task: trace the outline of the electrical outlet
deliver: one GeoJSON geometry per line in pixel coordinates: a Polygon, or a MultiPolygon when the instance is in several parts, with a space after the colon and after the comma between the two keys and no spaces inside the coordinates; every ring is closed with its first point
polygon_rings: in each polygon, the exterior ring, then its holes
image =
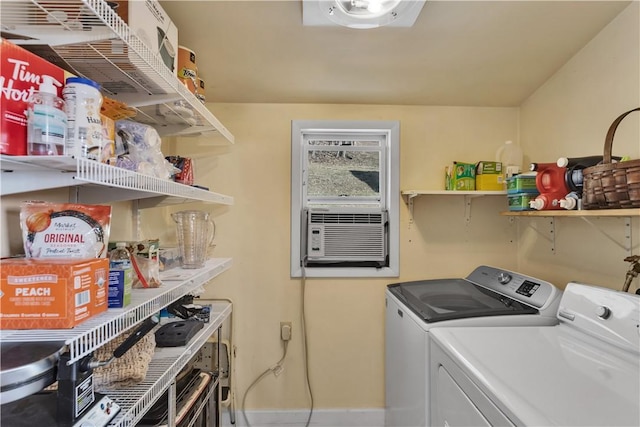
{"type": "Polygon", "coordinates": [[[287,341],[291,340],[292,334],[292,322],[288,321],[283,321],[281,322],[280,323],[280,336],[283,341],[287,341]]]}

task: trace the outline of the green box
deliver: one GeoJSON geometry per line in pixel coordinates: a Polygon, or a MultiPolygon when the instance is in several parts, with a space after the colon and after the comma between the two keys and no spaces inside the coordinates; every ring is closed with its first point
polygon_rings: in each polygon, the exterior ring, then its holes
{"type": "Polygon", "coordinates": [[[508,194],[508,205],[510,211],[520,211],[535,210],[530,207],[529,202],[536,199],[537,194],[529,193],[520,193],[516,194],[508,194]]]}
{"type": "MultiPolygon", "coordinates": [[[[150,260],[157,261],[159,252],[159,239],[146,239],[148,240],[136,241],[126,241],[126,246],[132,256],[135,255],[150,259],[150,260]]],[[[108,247],[109,252],[116,247],[116,242],[109,242],[108,247]]]]}
{"type": "Polygon", "coordinates": [[[445,168],[445,190],[462,191],[466,191],[475,190],[475,164],[459,162],[454,161],[452,166],[445,168]]]}
{"type": "Polygon", "coordinates": [[[523,174],[510,177],[507,180],[507,194],[530,193],[539,194],[536,184],[536,175],[526,175],[523,174]]]}

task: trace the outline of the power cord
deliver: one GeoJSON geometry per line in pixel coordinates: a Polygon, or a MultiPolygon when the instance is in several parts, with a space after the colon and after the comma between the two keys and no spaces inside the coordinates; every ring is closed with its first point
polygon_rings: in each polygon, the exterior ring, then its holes
{"type": "Polygon", "coordinates": [[[310,411],[306,422],[305,427],[309,427],[314,408],[314,401],[309,372],[309,356],[307,340],[306,319],[305,301],[306,287],[306,273],[305,268],[307,259],[306,254],[301,265],[302,280],[301,287],[302,285],[301,296],[301,319],[303,350],[305,381],[310,401],[310,411]]]}
{"type": "MultiPolygon", "coordinates": [[[[309,372],[309,353],[308,351],[306,323],[305,297],[306,293],[306,273],[305,269],[306,261],[306,255],[302,264],[301,315],[301,334],[303,346],[303,354],[305,382],[310,401],[310,410],[304,427],[309,427],[314,409],[314,401],[309,372]]],[[[274,365],[267,369],[252,382],[245,392],[243,397],[241,409],[244,421],[247,427],[251,427],[246,414],[246,400],[249,393],[259,382],[271,373],[277,376],[283,371],[283,363],[286,358],[289,340],[285,340],[283,355],[279,361],[274,365]]]]}
{"type": "Polygon", "coordinates": [[[242,404],[242,412],[243,418],[247,427],[250,427],[250,424],[247,418],[245,410],[246,399],[251,389],[269,374],[272,373],[277,376],[282,372],[284,368],[282,366],[287,354],[288,345],[289,341],[284,341],[284,348],[283,355],[279,361],[274,365],[267,369],[259,376],[253,381],[246,391],[243,397],[242,404]]]}

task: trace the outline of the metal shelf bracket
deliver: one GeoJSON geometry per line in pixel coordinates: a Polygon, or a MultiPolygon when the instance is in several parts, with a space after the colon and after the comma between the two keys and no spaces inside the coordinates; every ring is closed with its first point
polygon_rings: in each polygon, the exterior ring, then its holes
{"type": "Polygon", "coordinates": [[[409,225],[412,225],[414,222],[414,215],[413,217],[414,209],[414,201],[413,199],[418,196],[418,193],[414,192],[409,192],[411,193],[405,193],[403,194],[405,202],[408,206],[409,210],[409,225]]]}
{"type": "Polygon", "coordinates": [[[555,255],[556,238],[555,227],[555,218],[551,217],[548,223],[549,228],[546,230],[542,230],[536,227],[530,225],[533,230],[539,235],[546,240],[551,244],[551,252],[555,255]]]}
{"type": "Polygon", "coordinates": [[[624,217],[625,227],[625,232],[624,241],[621,243],[615,238],[610,235],[603,230],[597,225],[592,222],[589,218],[585,217],[581,217],[582,220],[589,225],[595,230],[612,242],[617,246],[626,251],[627,255],[630,256],[632,255],[633,244],[632,237],[632,225],[630,217],[624,217]]]}

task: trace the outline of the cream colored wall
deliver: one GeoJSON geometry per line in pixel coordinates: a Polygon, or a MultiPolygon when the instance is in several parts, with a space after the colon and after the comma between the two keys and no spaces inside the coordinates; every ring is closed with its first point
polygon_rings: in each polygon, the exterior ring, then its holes
{"type": "MultiPolygon", "coordinates": [[[[522,145],[529,161],[554,162],[560,156],[576,157],[603,153],[605,135],[612,121],[620,114],[640,105],[640,3],[635,1],[626,9],[572,59],[531,96],[521,107],[520,126],[522,145]]],[[[621,289],[629,264],[622,260],[632,252],[626,248],[633,246],[632,254],[638,254],[640,246],[640,224],[637,217],[627,227],[627,219],[613,219],[595,218],[590,220],[591,224],[576,218],[555,219],[555,231],[551,231],[550,219],[518,219],[519,232],[518,267],[523,271],[539,274],[562,286],[571,280],[586,282],[621,289]],[[555,252],[553,248],[552,236],[555,236],[555,252]]],[[[613,155],[627,155],[635,159],[640,158],[640,113],[634,113],[623,120],[616,133],[613,145],[613,155]]]]}
{"type": "MultiPolygon", "coordinates": [[[[212,111],[236,137],[235,146],[212,145],[207,137],[185,138],[167,144],[167,151],[195,158],[198,183],[236,198],[231,207],[191,204],[170,209],[196,208],[211,211],[217,223],[216,256],[233,258],[235,266],[206,286],[206,297],[233,299],[234,307],[236,389],[238,406],[250,382],[280,359],[283,349],[279,337],[279,321],[293,321],[293,335],[282,375],[266,377],[251,393],[246,403],[249,409],[307,408],[301,341],[301,282],[289,278],[290,120],[303,119],[401,120],[401,189],[440,189],[444,165],[454,161],[492,160],[496,147],[507,139],[520,140],[528,160],[553,161],[559,156],[599,153],[606,128],[618,112],[638,105],[638,1],[629,8],[520,108],[482,108],[331,105],[209,104],[212,111]]],[[[461,196],[426,196],[416,198],[412,223],[406,203],[401,202],[401,275],[396,281],[466,275],[475,266],[484,263],[526,272],[561,285],[572,279],[589,280],[617,287],[624,277],[626,251],[580,220],[556,220],[554,233],[549,233],[549,220],[511,220],[497,214],[507,208],[504,197],[473,198],[467,210],[461,196]],[[551,253],[549,235],[556,235],[555,252],[551,253]]],[[[311,280],[305,283],[310,370],[316,408],[383,408],[384,400],[384,289],[393,280],[311,280]]],[[[37,198],[30,195],[2,197],[2,256],[12,253],[22,244],[15,236],[16,205],[22,199],[37,198]]],[[[165,243],[176,240],[168,208],[143,211],[141,224],[143,237],[160,237],[165,243]]],[[[627,241],[625,234],[632,234],[637,249],[640,226],[635,218],[630,233],[623,220],[611,219],[591,221],[616,242],[627,241]]],[[[615,143],[616,152],[638,157],[638,123],[635,117],[621,129],[615,143]]],[[[118,204],[113,237],[119,239],[133,236],[128,204],[118,204]]],[[[45,196],[66,200],[67,192],[47,192],[45,196]]]]}
{"type": "MultiPolygon", "coordinates": [[[[296,119],[377,120],[399,120],[401,124],[401,189],[443,189],[443,167],[454,160],[464,161],[493,160],[496,148],[506,139],[517,139],[517,108],[402,107],[396,106],[328,105],[210,104],[210,109],[234,134],[236,141],[234,146],[212,146],[203,138],[182,138],[169,149],[195,158],[198,182],[222,193],[234,196],[236,204],[227,208],[199,206],[213,212],[218,230],[216,256],[233,257],[234,266],[207,286],[207,296],[233,299],[238,404],[252,380],[280,359],[283,349],[279,336],[279,321],[293,321],[293,339],[290,344],[283,373],[277,377],[270,375],[251,391],[247,400],[248,409],[308,408],[304,384],[301,333],[301,281],[289,278],[291,121],[296,119]]],[[[430,196],[415,198],[414,223],[410,224],[407,205],[401,201],[401,276],[397,279],[309,279],[306,283],[306,301],[310,372],[316,408],[382,408],[384,404],[384,293],[386,285],[397,280],[463,276],[480,263],[515,268],[515,229],[507,218],[498,216],[498,212],[506,209],[506,197],[488,197],[471,200],[470,221],[466,222],[464,198],[460,196],[430,196]]],[[[171,235],[173,226],[165,217],[150,211],[143,216],[144,228],[171,235]]]]}

